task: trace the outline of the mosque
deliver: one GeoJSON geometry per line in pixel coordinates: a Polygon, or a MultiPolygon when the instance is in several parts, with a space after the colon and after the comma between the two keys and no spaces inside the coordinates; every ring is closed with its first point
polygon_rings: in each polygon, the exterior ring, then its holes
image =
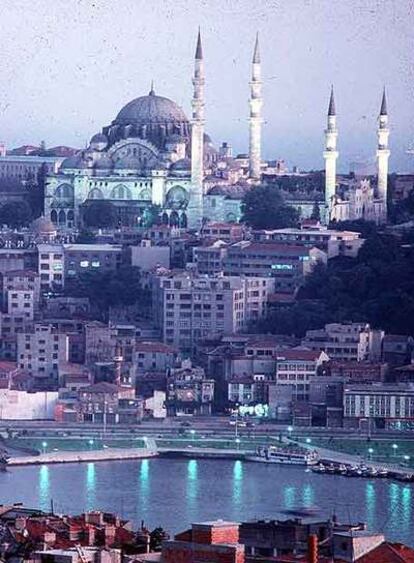
{"type": "MultiPolygon", "coordinates": [[[[249,154],[235,159],[227,151],[217,152],[205,131],[204,108],[205,103],[204,90],[205,79],[202,43],[199,32],[196,47],[193,79],[192,116],[190,121],[182,109],[170,99],[157,95],[152,85],[148,95],[136,98],[123,107],[112,123],[93,136],[87,148],[64,160],[58,172],[47,177],[45,193],[45,216],[62,229],[81,226],[84,210],[97,201],[108,201],[116,207],[120,225],[145,225],[152,206],[157,206],[163,223],[175,227],[199,229],[205,220],[222,221],[238,221],[241,217],[241,204],[245,191],[261,181],[265,181],[270,168],[261,158],[262,100],[261,65],[258,36],[255,42],[250,83],[249,154]]],[[[376,186],[371,186],[370,181],[339,183],[336,171],[336,161],[338,157],[335,103],[332,90],[329,108],[325,152],[325,197],[321,215],[324,222],[362,217],[380,222],[386,221],[386,201],[388,162],[388,118],[384,91],[378,134],[378,181],[376,186]]]]}

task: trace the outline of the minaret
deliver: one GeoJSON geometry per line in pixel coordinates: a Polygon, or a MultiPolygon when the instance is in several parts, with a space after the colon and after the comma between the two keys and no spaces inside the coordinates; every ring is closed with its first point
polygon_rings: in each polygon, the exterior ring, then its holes
{"type": "Polygon", "coordinates": [[[252,77],[250,83],[250,97],[249,104],[250,108],[249,129],[249,175],[252,180],[260,181],[261,173],[261,137],[262,117],[261,113],[263,101],[262,96],[261,65],[259,46],[259,39],[257,33],[256,38],[252,63],[252,77]]]}
{"type": "Polygon", "coordinates": [[[378,120],[379,123],[377,133],[378,137],[377,160],[377,172],[378,176],[377,181],[377,195],[379,199],[383,200],[384,204],[384,212],[383,219],[386,223],[387,215],[387,195],[388,173],[388,162],[390,154],[388,147],[389,130],[388,127],[388,117],[386,95],[385,88],[384,88],[381,105],[380,114],[378,120]]]}
{"type": "Polygon", "coordinates": [[[203,209],[203,155],[204,133],[204,86],[205,80],[203,55],[200,30],[199,29],[195,57],[195,62],[193,82],[194,90],[192,102],[191,152],[191,187],[188,208],[188,227],[192,229],[198,229],[202,227],[203,209]]]}
{"type": "Polygon", "coordinates": [[[325,131],[325,150],[323,154],[325,161],[325,215],[324,219],[326,225],[329,223],[331,215],[332,207],[336,189],[336,161],[338,157],[337,142],[338,131],[336,125],[336,113],[333,88],[332,86],[328,110],[327,121],[327,127],[325,131]]]}

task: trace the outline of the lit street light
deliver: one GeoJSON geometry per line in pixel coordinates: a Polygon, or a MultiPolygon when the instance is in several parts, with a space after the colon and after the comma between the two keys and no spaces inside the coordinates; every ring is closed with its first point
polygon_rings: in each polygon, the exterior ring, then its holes
{"type": "Polygon", "coordinates": [[[239,437],[238,439],[237,437],[235,441],[237,445],[237,449],[239,449],[240,441],[239,437]]]}
{"type": "Polygon", "coordinates": [[[311,438],[306,438],[306,443],[309,444],[311,443],[311,438]]]}
{"type": "Polygon", "coordinates": [[[371,448],[368,448],[369,459],[372,459],[372,455],[374,452],[373,448],[369,447],[371,448]]]}
{"type": "Polygon", "coordinates": [[[192,440],[194,440],[195,436],[195,430],[193,429],[191,429],[190,432],[192,436],[192,440]]]}
{"type": "Polygon", "coordinates": [[[42,443],[43,453],[46,453],[46,449],[48,445],[46,441],[43,441],[42,443]]]}
{"type": "Polygon", "coordinates": [[[392,443],[393,453],[394,451],[394,455],[395,457],[398,447],[398,445],[394,443],[393,445],[392,443]]]}

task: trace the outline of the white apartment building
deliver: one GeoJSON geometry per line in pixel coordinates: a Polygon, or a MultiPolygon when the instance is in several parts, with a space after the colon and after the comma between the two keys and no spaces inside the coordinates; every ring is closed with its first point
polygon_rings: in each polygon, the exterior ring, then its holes
{"type": "Polygon", "coordinates": [[[34,319],[34,302],[35,304],[34,291],[32,290],[12,290],[7,292],[7,311],[8,315],[13,316],[23,317],[25,321],[30,321],[34,319]]]}
{"type": "Polygon", "coordinates": [[[38,270],[40,277],[40,285],[41,291],[49,291],[54,288],[58,289],[62,289],[64,284],[64,256],[63,245],[57,244],[38,244],[38,270]]]}
{"type": "Polygon", "coordinates": [[[154,320],[161,329],[163,341],[183,350],[191,350],[198,339],[216,337],[225,333],[239,332],[247,328],[249,322],[259,319],[265,313],[268,295],[273,290],[273,282],[272,278],[251,277],[247,278],[243,277],[201,276],[187,272],[172,273],[162,276],[154,276],[153,287],[153,302],[154,320]]]}
{"type": "Polygon", "coordinates": [[[278,352],[276,358],[276,371],[275,378],[276,386],[290,386],[292,390],[292,396],[295,401],[308,401],[309,397],[309,386],[311,378],[317,375],[318,368],[325,362],[329,361],[329,357],[326,352],[299,348],[294,348],[278,352]]]}
{"type": "Polygon", "coordinates": [[[378,361],[381,359],[381,347],[384,336],[384,332],[380,330],[372,329],[369,324],[361,323],[333,323],[325,325],[324,329],[312,330],[306,331],[306,336],[302,341],[302,345],[312,350],[317,350],[326,352],[330,359],[342,361],[365,361],[363,360],[378,361]]]}
{"type": "Polygon", "coordinates": [[[30,270],[13,270],[3,274],[3,303],[7,303],[8,293],[17,290],[28,290],[33,292],[34,309],[38,307],[40,296],[40,277],[37,272],[30,270]]]}
{"type": "Polygon", "coordinates": [[[343,256],[356,257],[365,240],[362,238],[360,233],[351,231],[341,231],[329,229],[325,226],[310,228],[288,228],[269,230],[254,231],[253,236],[254,240],[263,241],[270,241],[308,247],[316,247],[326,252],[329,259],[339,255],[343,256]]]}
{"type": "Polygon", "coordinates": [[[58,382],[59,366],[68,362],[69,346],[69,339],[67,335],[56,331],[51,325],[36,322],[32,330],[17,334],[17,358],[18,366],[38,379],[39,383],[43,380],[58,382]]]}
{"type": "Polygon", "coordinates": [[[358,427],[369,419],[373,419],[377,421],[381,421],[382,426],[386,428],[398,428],[398,424],[402,424],[408,428],[414,428],[414,384],[394,384],[390,385],[382,384],[373,384],[371,385],[345,385],[343,393],[344,426],[351,427],[358,427]]]}

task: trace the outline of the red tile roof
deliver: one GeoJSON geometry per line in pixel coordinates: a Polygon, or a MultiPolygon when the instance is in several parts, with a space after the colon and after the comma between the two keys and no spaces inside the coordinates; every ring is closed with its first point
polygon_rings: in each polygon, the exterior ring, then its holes
{"type": "Polygon", "coordinates": [[[356,559],[357,563],[414,563],[414,549],[399,543],[392,543],[385,541],[379,546],[360,558],[356,559]]]}
{"type": "Polygon", "coordinates": [[[168,345],[161,342],[153,341],[147,341],[143,342],[138,342],[136,345],[135,350],[138,352],[162,353],[172,353],[170,354],[176,353],[176,350],[172,347],[168,345]]]}

